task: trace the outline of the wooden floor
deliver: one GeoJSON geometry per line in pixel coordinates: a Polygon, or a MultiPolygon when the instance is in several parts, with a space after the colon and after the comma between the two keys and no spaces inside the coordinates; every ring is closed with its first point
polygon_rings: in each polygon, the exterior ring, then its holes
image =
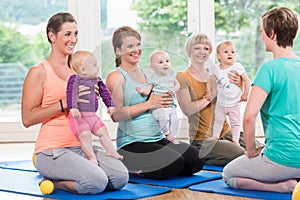
{"type": "MultiPolygon", "coordinates": [[[[146,198],[141,199],[144,200],[255,200],[252,198],[248,198],[238,197],[226,195],[222,195],[210,193],[206,193],[193,191],[190,190],[185,188],[186,189],[174,189],[170,192],[160,195],[152,197],[146,198]]],[[[53,199],[47,198],[43,198],[31,196],[4,192],[0,192],[0,199],[3,200],[55,200],[53,199]]]]}
{"type": "Polygon", "coordinates": [[[174,189],[170,192],[160,195],[153,197],[145,198],[142,200],[254,200],[253,198],[235,197],[236,196],[223,195],[210,193],[206,193],[202,192],[192,191],[186,188],[182,189],[174,189]]]}

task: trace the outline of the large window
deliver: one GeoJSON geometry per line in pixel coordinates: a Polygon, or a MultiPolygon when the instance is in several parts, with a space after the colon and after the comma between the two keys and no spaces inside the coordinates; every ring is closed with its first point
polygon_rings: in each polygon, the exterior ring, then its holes
{"type": "MultiPolygon", "coordinates": [[[[259,25],[259,16],[268,9],[275,6],[287,6],[293,9],[299,16],[300,6],[298,0],[268,0],[264,1],[256,0],[249,1],[231,0],[214,0],[214,12],[203,6],[199,8],[199,4],[208,1],[180,0],[166,0],[156,1],[134,0],[100,0],[99,9],[101,16],[99,28],[101,37],[101,55],[102,79],[106,77],[109,72],[115,68],[114,55],[111,43],[111,37],[114,30],[119,26],[128,25],[138,29],[142,33],[143,56],[140,64],[144,69],[149,67],[148,57],[153,49],[163,49],[170,53],[172,66],[176,71],[183,70],[189,63],[184,51],[184,45],[190,30],[208,33],[215,45],[222,40],[229,39],[235,43],[239,55],[238,59],[246,68],[250,78],[253,78],[261,63],[270,58],[270,54],[266,53],[260,38],[259,25]],[[212,23],[208,23],[212,18],[216,19],[212,23]],[[214,30],[212,35],[210,30],[214,30]]],[[[0,19],[0,128],[9,122],[18,122],[21,129],[20,105],[22,84],[29,67],[39,63],[49,55],[49,44],[46,38],[45,29],[48,18],[55,13],[61,11],[68,11],[69,3],[82,0],[1,0],[0,19]]],[[[300,37],[298,33],[295,43],[295,50],[300,56],[300,37]]],[[[97,27],[89,21],[85,21],[89,27],[97,27]]],[[[80,6],[81,11],[87,12],[91,10],[83,11],[84,7],[80,6]]]]}
{"type": "MultiPolygon", "coordinates": [[[[68,0],[37,0],[34,2],[27,0],[23,1],[19,0],[2,0],[4,5],[0,13],[0,40],[1,44],[0,49],[1,50],[0,59],[0,122],[21,122],[20,110],[20,106],[23,81],[29,68],[47,58],[49,51],[49,44],[46,38],[45,29],[48,18],[55,13],[68,10],[68,0]]],[[[106,75],[115,68],[114,58],[114,54],[111,43],[111,37],[114,30],[123,25],[128,25],[139,29],[142,35],[143,51],[143,56],[140,65],[145,68],[149,67],[148,57],[152,50],[160,48],[169,52],[172,60],[173,67],[177,70],[181,69],[187,65],[187,58],[184,56],[183,45],[186,39],[186,35],[180,33],[178,27],[186,26],[186,8],[182,10],[184,18],[168,26],[159,25],[159,21],[154,24],[139,23],[139,19],[138,14],[142,9],[138,3],[132,4],[133,0],[100,0],[101,25],[101,62],[102,72],[101,76],[105,79],[106,75]]],[[[170,18],[170,13],[164,14],[161,8],[160,15],[166,15],[170,18]]],[[[162,5],[166,6],[167,1],[161,1],[162,5]]],[[[180,7],[186,7],[186,1],[184,4],[180,7]]],[[[166,19],[164,19],[162,23],[166,23],[166,19]]],[[[87,26],[94,26],[93,23],[87,26]]]]}
{"type": "Polygon", "coordinates": [[[0,123],[14,122],[16,121],[20,122],[20,106],[23,82],[29,67],[37,64],[47,57],[49,50],[49,44],[47,41],[45,32],[47,19],[53,14],[60,11],[68,11],[67,0],[53,0],[1,0],[0,17],[0,98],[0,123]]]}

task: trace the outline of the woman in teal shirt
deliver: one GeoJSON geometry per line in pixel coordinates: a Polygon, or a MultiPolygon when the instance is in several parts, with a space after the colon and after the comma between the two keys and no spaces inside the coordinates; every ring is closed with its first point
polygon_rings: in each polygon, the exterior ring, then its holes
{"type": "Polygon", "coordinates": [[[106,79],[106,84],[112,95],[115,105],[116,112],[113,115],[114,121],[118,122],[117,137],[117,144],[118,152],[124,157],[123,161],[129,171],[144,177],[156,179],[164,179],[173,176],[184,176],[191,175],[201,170],[205,161],[199,158],[199,153],[197,149],[186,143],[181,142],[178,144],[174,144],[166,139],[160,128],[160,126],[150,111],[152,109],[172,106],[173,101],[172,97],[166,94],[143,96],[137,92],[136,87],[144,88],[148,85],[147,80],[147,75],[138,64],[140,60],[142,52],[141,43],[141,36],[137,31],[128,26],[124,26],[119,28],[114,32],[112,40],[114,49],[116,56],[116,63],[117,69],[111,72],[106,79]]]}
{"type": "Polygon", "coordinates": [[[227,184],[231,187],[243,189],[290,193],[292,192],[297,183],[296,179],[300,178],[300,85],[299,79],[300,75],[300,58],[292,51],[293,41],[298,31],[298,16],[286,7],[272,9],[264,14],[261,19],[261,37],[265,44],[266,51],[273,53],[274,59],[262,65],[256,75],[245,111],[243,123],[247,150],[247,155],[244,155],[230,162],[224,169],[223,178],[227,184]],[[256,149],[254,141],[255,131],[255,120],[260,110],[264,130],[266,146],[262,149],[256,149]]]}

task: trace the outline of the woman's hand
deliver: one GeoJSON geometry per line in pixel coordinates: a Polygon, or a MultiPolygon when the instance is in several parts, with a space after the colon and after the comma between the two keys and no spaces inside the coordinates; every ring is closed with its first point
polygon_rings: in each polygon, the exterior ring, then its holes
{"type": "MultiPolygon", "coordinates": [[[[78,90],[78,102],[83,103],[90,103],[90,101],[83,98],[83,96],[87,95],[91,93],[90,88],[90,87],[82,85],[79,85],[78,90]]],[[[95,87],[94,91],[96,94],[97,98],[101,98],[99,96],[99,87],[96,83],[94,86],[94,89],[95,87]]]]}
{"type": "Polygon", "coordinates": [[[247,155],[250,159],[251,158],[258,156],[261,152],[264,147],[262,146],[257,148],[256,147],[255,151],[251,152],[252,151],[247,150],[247,155]]]}
{"type": "Polygon", "coordinates": [[[243,86],[242,85],[242,79],[240,75],[238,74],[236,70],[231,70],[228,75],[228,77],[230,81],[230,82],[235,84],[239,87],[243,86]]]}
{"type": "Polygon", "coordinates": [[[155,95],[153,92],[150,95],[150,96],[148,100],[149,105],[149,109],[164,108],[171,107],[173,104],[173,99],[171,95],[166,93],[166,94],[155,95]]]}

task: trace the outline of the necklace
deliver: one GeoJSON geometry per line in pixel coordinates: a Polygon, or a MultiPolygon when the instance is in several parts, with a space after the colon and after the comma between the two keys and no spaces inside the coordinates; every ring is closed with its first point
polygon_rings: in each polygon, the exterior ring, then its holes
{"type": "Polygon", "coordinates": [[[207,70],[205,68],[199,69],[196,67],[192,65],[188,68],[188,71],[190,74],[191,75],[197,80],[203,82],[207,82],[209,79],[209,74],[207,70]]]}

